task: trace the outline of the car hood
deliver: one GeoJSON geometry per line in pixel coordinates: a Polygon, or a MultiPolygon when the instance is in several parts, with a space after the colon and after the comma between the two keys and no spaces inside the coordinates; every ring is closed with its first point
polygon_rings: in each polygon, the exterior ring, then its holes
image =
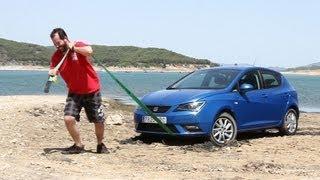
{"type": "Polygon", "coordinates": [[[173,89],[171,90],[163,90],[150,93],[146,95],[142,98],[142,101],[147,105],[158,105],[169,106],[176,105],[193,101],[209,96],[222,93],[226,91],[224,90],[214,90],[194,89],[173,89]]]}

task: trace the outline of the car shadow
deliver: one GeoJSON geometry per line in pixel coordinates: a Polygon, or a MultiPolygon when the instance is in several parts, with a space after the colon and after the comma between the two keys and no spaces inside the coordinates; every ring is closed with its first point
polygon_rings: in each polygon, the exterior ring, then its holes
{"type": "Polygon", "coordinates": [[[119,141],[120,144],[147,144],[149,145],[155,143],[160,143],[168,145],[176,146],[191,145],[195,144],[204,143],[206,140],[206,138],[198,137],[183,137],[164,135],[145,134],[141,134],[136,136],[122,140],[119,141]]]}
{"type": "Polygon", "coordinates": [[[238,134],[237,139],[239,141],[248,141],[252,139],[266,138],[270,138],[275,137],[282,136],[279,132],[278,130],[262,130],[258,131],[253,131],[243,132],[238,134]]]}
{"type": "MultiPolygon", "coordinates": [[[[120,144],[147,144],[149,145],[155,143],[161,143],[170,146],[182,146],[206,144],[211,143],[208,137],[190,137],[168,136],[162,135],[142,134],[144,135],[140,135],[130,138],[119,141],[120,144]]],[[[266,138],[270,138],[274,137],[281,136],[278,132],[258,131],[251,131],[253,132],[249,132],[239,133],[237,138],[234,142],[230,143],[230,146],[240,146],[243,144],[247,144],[251,142],[249,141],[253,139],[266,138]]]]}
{"type": "Polygon", "coordinates": [[[320,128],[316,127],[308,127],[299,129],[298,130],[296,134],[299,135],[307,135],[316,136],[320,136],[320,128]]]}

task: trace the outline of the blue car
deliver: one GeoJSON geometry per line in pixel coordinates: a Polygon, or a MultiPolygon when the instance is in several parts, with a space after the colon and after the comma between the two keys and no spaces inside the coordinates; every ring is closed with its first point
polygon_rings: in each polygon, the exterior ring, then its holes
{"type": "MultiPolygon", "coordinates": [[[[166,89],[150,93],[144,96],[141,100],[175,135],[182,136],[208,136],[212,142],[219,146],[223,146],[233,141],[239,132],[277,128],[283,135],[292,135],[296,133],[298,126],[299,110],[297,93],[284,76],[278,72],[266,68],[252,67],[221,67],[198,70],[191,73],[182,78],[170,86],[166,89]]],[[[152,118],[145,113],[142,109],[139,108],[134,111],[134,119],[136,131],[145,134],[167,134],[152,118]]]]}

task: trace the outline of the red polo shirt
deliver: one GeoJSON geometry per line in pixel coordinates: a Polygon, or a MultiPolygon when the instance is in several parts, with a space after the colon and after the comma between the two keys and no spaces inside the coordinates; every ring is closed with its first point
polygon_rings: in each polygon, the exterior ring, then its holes
{"type": "MultiPolygon", "coordinates": [[[[90,58],[74,52],[70,51],[61,67],[60,66],[59,72],[61,76],[64,80],[66,84],[69,89],[69,92],[79,94],[86,94],[95,92],[100,89],[100,82],[97,74],[93,68],[91,62],[90,58]]],[[[62,58],[64,54],[60,50],[56,50],[51,59],[50,68],[54,68],[58,64],[62,58]]],[[[89,45],[83,42],[79,41],[75,43],[75,47],[82,47],[89,45]]]]}

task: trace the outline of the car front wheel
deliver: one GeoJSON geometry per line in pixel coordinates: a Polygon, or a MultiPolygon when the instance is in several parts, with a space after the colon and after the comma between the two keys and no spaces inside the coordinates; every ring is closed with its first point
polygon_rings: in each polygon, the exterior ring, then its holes
{"type": "Polygon", "coordinates": [[[293,109],[289,109],[286,114],[284,118],[283,123],[279,130],[280,130],[280,133],[284,135],[292,135],[296,133],[298,126],[298,119],[297,112],[293,109]]]}
{"type": "Polygon", "coordinates": [[[219,115],[219,116],[215,121],[213,125],[212,130],[210,134],[210,140],[215,144],[218,146],[224,146],[228,144],[234,140],[236,138],[237,134],[237,126],[235,121],[233,117],[228,113],[223,113],[219,115]]]}

